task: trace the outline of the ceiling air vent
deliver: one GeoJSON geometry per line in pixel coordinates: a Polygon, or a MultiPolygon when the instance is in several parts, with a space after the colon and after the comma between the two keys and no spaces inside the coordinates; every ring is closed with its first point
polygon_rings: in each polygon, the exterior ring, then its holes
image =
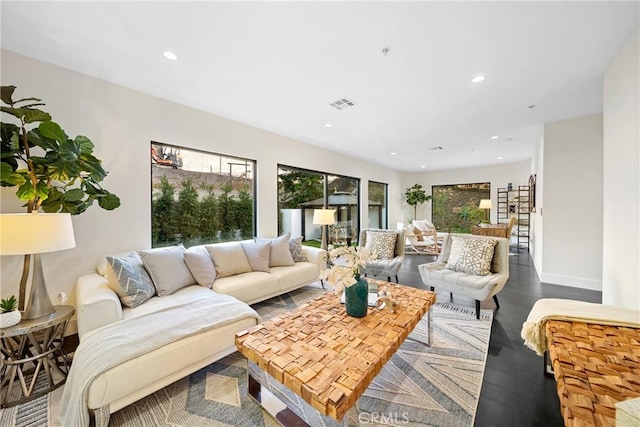
{"type": "Polygon", "coordinates": [[[342,110],[357,105],[353,101],[347,98],[341,98],[329,104],[331,106],[337,109],[338,110],[342,110]]]}
{"type": "Polygon", "coordinates": [[[441,146],[435,146],[428,149],[431,151],[438,151],[443,150],[443,147],[441,146]]]}

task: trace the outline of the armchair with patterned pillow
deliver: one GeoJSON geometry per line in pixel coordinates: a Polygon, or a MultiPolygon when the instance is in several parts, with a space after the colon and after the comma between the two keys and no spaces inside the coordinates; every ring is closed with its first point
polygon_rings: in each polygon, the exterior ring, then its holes
{"type": "Polygon", "coordinates": [[[405,239],[403,231],[376,229],[364,229],[360,232],[359,245],[377,253],[378,257],[375,261],[369,262],[362,272],[365,276],[369,275],[386,277],[389,282],[393,276],[398,283],[398,271],[404,259],[405,253],[405,239]]]}
{"type": "Polygon", "coordinates": [[[479,319],[481,302],[492,297],[498,309],[500,307],[496,295],[503,289],[509,277],[509,241],[504,238],[465,234],[448,234],[445,238],[437,261],[419,265],[418,269],[423,282],[433,290],[437,289],[465,295],[475,300],[476,316],[479,319]]]}

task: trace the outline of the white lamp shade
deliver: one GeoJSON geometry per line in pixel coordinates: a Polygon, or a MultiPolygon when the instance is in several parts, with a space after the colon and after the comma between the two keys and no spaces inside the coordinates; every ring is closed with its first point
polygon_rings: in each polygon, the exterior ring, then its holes
{"type": "Polygon", "coordinates": [[[480,209],[492,209],[492,203],[490,199],[481,199],[479,206],[480,209]]]}
{"type": "Polygon", "coordinates": [[[315,209],[313,217],[313,224],[318,225],[330,225],[335,223],[335,217],[334,219],[335,210],[331,209],[315,209]]]}
{"type": "Polygon", "coordinates": [[[75,241],[71,219],[71,215],[67,213],[56,213],[52,214],[42,213],[20,213],[16,214],[0,214],[0,255],[18,255],[43,253],[69,249],[75,247],[75,241]]]}

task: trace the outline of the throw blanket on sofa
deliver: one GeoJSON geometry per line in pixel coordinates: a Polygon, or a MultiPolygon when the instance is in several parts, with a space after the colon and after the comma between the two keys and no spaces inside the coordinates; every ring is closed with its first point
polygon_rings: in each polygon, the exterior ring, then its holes
{"type": "Polygon", "coordinates": [[[63,426],[88,426],[90,420],[87,404],[89,386],[100,374],[117,365],[180,339],[226,325],[245,318],[254,318],[260,323],[260,316],[247,305],[230,296],[212,292],[211,296],[111,324],[87,333],[76,350],[64,391],[61,404],[61,420],[63,426]]]}
{"type": "Polygon", "coordinates": [[[548,320],[564,320],[615,326],[622,326],[640,328],[640,311],[616,306],[612,306],[565,299],[541,299],[535,303],[522,327],[521,336],[528,347],[541,356],[548,349],[545,331],[545,325],[548,320]]]}

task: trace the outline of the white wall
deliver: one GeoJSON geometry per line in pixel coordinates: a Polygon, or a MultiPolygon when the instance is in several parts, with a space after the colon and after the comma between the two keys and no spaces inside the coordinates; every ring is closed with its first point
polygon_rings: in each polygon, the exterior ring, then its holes
{"type": "MultiPolygon", "coordinates": [[[[491,186],[491,198],[493,207],[490,213],[491,222],[497,222],[497,188],[507,188],[507,183],[511,182],[516,189],[518,185],[527,185],[530,172],[530,160],[521,162],[479,167],[444,170],[403,175],[402,180],[403,189],[408,188],[417,183],[422,184],[427,194],[432,194],[432,185],[439,185],[490,182],[491,186]]],[[[407,223],[413,219],[413,208],[406,203],[403,190],[402,195],[402,222],[407,223]]],[[[431,219],[431,200],[423,205],[419,205],[417,211],[418,219],[423,218],[431,219]]],[[[395,223],[390,222],[390,227],[395,223]]]]}
{"type": "Polygon", "coordinates": [[[603,246],[603,303],[640,309],[640,126],[640,101],[639,32],[637,29],[620,49],[605,71],[604,78],[604,200],[603,229],[604,233],[603,246]]]}
{"type": "MultiPolygon", "coordinates": [[[[197,149],[253,159],[257,160],[258,210],[258,235],[273,236],[277,233],[277,163],[339,174],[360,177],[365,199],[368,179],[389,184],[389,217],[392,224],[400,217],[400,203],[397,196],[401,191],[401,173],[252,127],[134,91],[129,89],[3,50],[1,68],[1,85],[16,85],[16,97],[40,97],[47,104],[44,108],[72,136],[80,134],[89,136],[96,145],[95,153],[109,173],[103,185],[121,198],[122,205],[118,210],[107,212],[95,206],[73,218],[77,247],[63,252],[42,255],[50,295],[54,298],[60,290],[71,295],[70,304],[75,302],[72,291],[77,276],[94,270],[98,259],[106,254],[151,247],[149,144],[151,140],[197,149]]],[[[22,265],[20,257],[3,257],[0,279],[2,295],[16,294],[22,265]]],[[[1,212],[24,212],[14,195],[15,189],[3,188],[0,193],[2,202],[1,212]]],[[[363,209],[362,224],[368,224],[367,210],[363,209]]]]}
{"type": "Polygon", "coordinates": [[[539,277],[541,271],[543,271],[542,257],[543,239],[543,218],[544,182],[544,140],[543,133],[541,133],[537,148],[532,157],[531,166],[531,173],[536,175],[536,208],[535,212],[530,213],[530,220],[529,251],[533,260],[534,266],[539,277]]]}
{"type": "Polygon", "coordinates": [[[602,159],[603,141],[602,114],[544,124],[544,149],[543,153],[544,175],[542,202],[544,221],[542,248],[542,269],[540,277],[543,282],[600,290],[602,283],[602,229],[603,208],[602,159]]]}

